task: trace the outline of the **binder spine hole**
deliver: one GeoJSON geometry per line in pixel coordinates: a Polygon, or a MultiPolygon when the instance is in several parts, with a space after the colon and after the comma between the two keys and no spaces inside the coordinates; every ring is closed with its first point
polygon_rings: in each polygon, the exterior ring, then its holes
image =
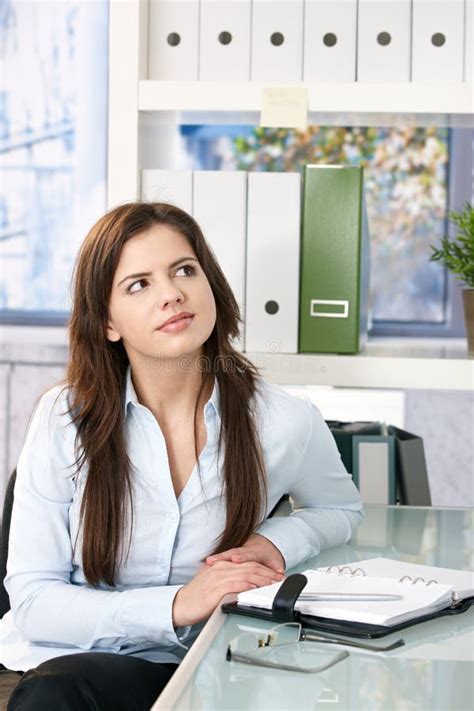
{"type": "Polygon", "coordinates": [[[323,38],[323,42],[325,46],[329,47],[333,47],[337,42],[337,38],[335,34],[331,33],[326,33],[323,38]]]}
{"type": "Polygon", "coordinates": [[[167,40],[168,44],[173,47],[174,47],[180,44],[181,40],[181,38],[179,34],[175,32],[173,32],[168,35],[167,40]]]}
{"type": "Polygon", "coordinates": [[[435,33],[434,35],[433,33],[431,40],[432,44],[436,47],[440,47],[444,45],[446,41],[446,36],[442,33],[435,33]]]}
{"type": "Polygon", "coordinates": [[[381,46],[385,46],[389,45],[391,41],[391,37],[390,33],[386,32],[380,32],[377,37],[377,41],[381,46]]]}
{"type": "Polygon", "coordinates": [[[223,31],[218,35],[218,39],[221,44],[223,45],[227,45],[231,43],[232,39],[232,35],[231,33],[227,31],[223,31]]]}
{"type": "Polygon", "coordinates": [[[277,302],[275,301],[268,301],[265,305],[265,310],[268,314],[272,315],[276,314],[279,310],[279,306],[277,302]]]}
{"type": "Polygon", "coordinates": [[[278,32],[275,32],[271,34],[270,40],[272,45],[277,46],[281,46],[284,42],[284,37],[282,33],[278,32]]]}

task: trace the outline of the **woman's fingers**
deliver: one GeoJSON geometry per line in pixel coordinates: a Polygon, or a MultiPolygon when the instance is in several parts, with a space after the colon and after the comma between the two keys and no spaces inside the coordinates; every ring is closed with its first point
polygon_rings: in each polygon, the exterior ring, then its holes
{"type": "Polygon", "coordinates": [[[282,582],[284,576],[262,565],[254,563],[242,564],[228,564],[222,562],[209,569],[209,572],[214,571],[215,575],[230,581],[237,580],[245,580],[259,587],[270,585],[282,582]]]}
{"type": "Polygon", "coordinates": [[[218,594],[221,600],[226,594],[235,594],[243,592],[257,588],[258,586],[246,581],[238,580],[233,581],[227,581],[226,584],[221,585],[218,589],[218,594]]]}
{"type": "Polygon", "coordinates": [[[262,587],[282,582],[282,581],[277,579],[253,574],[250,574],[244,578],[249,582],[253,584],[257,587],[262,587]]]}
{"type": "Polygon", "coordinates": [[[218,561],[211,567],[220,570],[227,570],[228,569],[238,571],[248,572],[265,575],[269,575],[271,577],[283,577],[283,573],[278,573],[272,568],[262,563],[252,560],[244,561],[240,563],[235,563],[231,561],[218,561]]]}
{"type": "Polygon", "coordinates": [[[218,554],[211,555],[206,558],[206,562],[214,563],[220,560],[231,560],[232,556],[240,554],[244,549],[242,548],[233,548],[218,554]]]}
{"type": "Polygon", "coordinates": [[[263,564],[252,561],[237,563],[219,559],[213,566],[203,566],[191,581],[178,590],[173,602],[173,618],[175,626],[182,626],[199,622],[208,617],[226,594],[231,593],[236,593],[280,582],[285,577],[263,564]]]}
{"type": "Polygon", "coordinates": [[[275,581],[256,575],[248,575],[244,577],[236,575],[236,576],[227,577],[218,584],[219,594],[222,598],[225,594],[232,593],[237,593],[266,586],[275,583],[275,581]]]}
{"type": "Polygon", "coordinates": [[[225,560],[235,562],[240,562],[252,560],[256,559],[255,553],[242,548],[240,549],[233,549],[217,555],[215,556],[208,556],[206,559],[206,564],[212,565],[219,561],[225,560]]]}
{"type": "Polygon", "coordinates": [[[206,557],[206,563],[211,565],[223,560],[239,562],[246,560],[255,560],[255,552],[250,551],[244,548],[238,548],[234,549],[231,549],[222,553],[206,557]]]}
{"type": "Polygon", "coordinates": [[[271,550],[266,550],[264,548],[252,545],[229,549],[229,550],[222,553],[209,556],[205,559],[206,565],[211,566],[220,561],[228,561],[236,563],[241,563],[245,561],[257,561],[263,563],[277,572],[284,572],[284,566],[282,566],[282,557],[275,548],[275,553],[271,550]]]}

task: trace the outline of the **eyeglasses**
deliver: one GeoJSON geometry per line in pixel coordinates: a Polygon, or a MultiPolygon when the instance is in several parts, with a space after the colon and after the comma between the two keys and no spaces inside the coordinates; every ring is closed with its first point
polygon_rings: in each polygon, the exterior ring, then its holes
{"type": "Polygon", "coordinates": [[[231,640],[228,646],[226,657],[227,661],[234,661],[252,665],[311,673],[324,671],[349,656],[348,652],[344,650],[332,655],[311,642],[305,642],[301,624],[292,622],[277,625],[270,630],[268,634],[255,632],[243,633],[231,640]]]}

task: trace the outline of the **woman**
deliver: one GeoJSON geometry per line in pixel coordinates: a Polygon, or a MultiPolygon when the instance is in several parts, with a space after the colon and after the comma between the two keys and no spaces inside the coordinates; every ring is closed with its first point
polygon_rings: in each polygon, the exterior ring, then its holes
{"type": "Polygon", "coordinates": [[[28,640],[22,668],[12,654],[3,662],[11,668],[27,669],[10,700],[8,709],[149,709],[206,620],[224,595],[282,581],[285,570],[318,553],[322,547],[346,543],[361,519],[361,500],[339,457],[334,441],[315,406],[261,380],[255,367],[231,345],[239,333],[239,311],[232,292],[195,220],[177,207],[161,203],[130,203],[116,208],[100,219],[87,236],[77,260],[70,330],[70,355],[65,386],[49,390],[39,402],[18,464],[6,585],[11,601],[11,639],[28,640]],[[291,517],[267,518],[284,493],[291,494],[296,509],[291,517]]]}

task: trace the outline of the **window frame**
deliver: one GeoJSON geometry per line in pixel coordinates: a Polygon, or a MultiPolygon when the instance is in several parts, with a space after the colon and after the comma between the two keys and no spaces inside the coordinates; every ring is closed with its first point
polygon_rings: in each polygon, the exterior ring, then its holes
{"type": "MultiPolygon", "coordinates": [[[[465,330],[462,301],[462,286],[452,274],[447,273],[445,283],[446,322],[442,323],[406,322],[383,320],[373,321],[368,337],[434,337],[458,338],[465,336],[465,330]]],[[[450,128],[449,133],[448,196],[447,200],[448,210],[459,209],[467,202],[473,202],[473,165],[472,150],[474,143],[474,130],[470,128],[450,128]]],[[[70,311],[35,311],[0,310],[0,325],[23,326],[65,327],[69,321],[70,311]]],[[[451,238],[455,235],[455,227],[445,219],[446,229],[451,238]]]]}
{"type": "MultiPolygon", "coordinates": [[[[98,150],[102,158],[103,169],[101,173],[101,178],[103,186],[103,200],[101,204],[100,211],[104,213],[107,207],[106,201],[108,136],[107,137],[109,92],[109,55],[110,13],[110,0],[100,0],[90,5],[78,2],[81,7],[81,18],[83,23],[89,23],[88,39],[93,35],[93,42],[100,43],[101,61],[94,61],[93,71],[95,80],[101,82],[105,80],[105,95],[101,103],[97,103],[92,114],[91,121],[100,122],[104,116],[104,131],[99,141],[94,142],[94,149],[98,150]],[[97,35],[105,30],[104,34],[97,35]],[[89,31],[92,26],[93,32],[89,31]]],[[[0,326],[8,327],[4,331],[20,329],[25,327],[42,328],[53,327],[59,334],[64,332],[70,318],[70,310],[40,310],[0,309],[0,326]]],[[[84,48],[76,44],[75,51],[78,56],[78,61],[84,60],[84,48]]],[[[97,85],[89,81],[88,86],[89,90],[97,85]]],[[[1,335],[1,341],[8,341],[8,336],[1,335]]],[[[71,295],[71,283],[68,289],[68,302],[71,295]]],[[[73,131],[79,130],[76,124],[73,131]]],[[[0,165],[0,181],[2,176],[0,165]]]]}

